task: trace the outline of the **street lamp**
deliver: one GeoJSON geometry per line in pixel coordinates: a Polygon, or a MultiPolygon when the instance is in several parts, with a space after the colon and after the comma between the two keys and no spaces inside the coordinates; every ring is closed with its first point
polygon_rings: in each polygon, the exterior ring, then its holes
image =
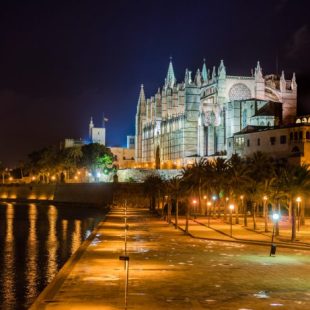
{"type": "Polygon", "coordinates": [[[271,243],[270,256],[273,255],[275,255],[276,251],[276,245],[272,242],[274,241],[275,227],[278,222],[280,217],[278,213],[273,213],[272,217],[273,221],[273,225],[272,238],[271,243]]]}
{"type": "Polygon", "coordinates": [[[195,199],[194,198],[192,202],[194,207],[193,210],[194,208],[194,217],[196,220],[196,208],[197,200],[195,199]]]}
{"type": "Polygon", "coordinates": [[[263,205],[264,220],[265,224],[265,232],[268,232],[268,224],[267,209],[267,202],[268,198],[265,194],[263,197],[264,204],[263,205]]]}
{"type": "Polygon", "coordinates": [[[300,209],[301,197],[297,197],[296,199],[297,205],[297,229],[299,232],[300,228],[300,209]]]}
{"type": "Polygon", "coordinates": [[[232,238],[232,213],[234,209],[234,205],[232,203],[230,206],[229,204],[230,214],[230,235],[232,238]]]}

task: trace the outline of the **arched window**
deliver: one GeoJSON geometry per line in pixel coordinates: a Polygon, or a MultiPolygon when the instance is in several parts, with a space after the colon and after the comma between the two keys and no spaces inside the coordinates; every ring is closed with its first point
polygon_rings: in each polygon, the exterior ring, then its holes
{"type": "Polygon", "coordinates": [[[296,123],[301,123],[301,121],[302,120],[298,119],[297,118],[296,123]]]}
{"type": "Polygon", "coordinates": [[[303,118],[302,121],[302,123],[307,123],[307,118],[303,118]]]}

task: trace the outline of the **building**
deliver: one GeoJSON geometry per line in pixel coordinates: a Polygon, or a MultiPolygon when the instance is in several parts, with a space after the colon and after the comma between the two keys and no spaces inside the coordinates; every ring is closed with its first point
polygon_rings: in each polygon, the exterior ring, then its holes
{"type": "Polygon", "coordinates": [[[248,126],[228,139],[228,148],[227,153],[228,157],[235,153],[236,153],[243,157],[249,156],[258,151],[269,154],[272,158],[287,158],[290,163],[295,164],[300,164],[305,163],[310,164],[310,117],[299,117],[294,124],[271,127],[264,127],[248,126]]]}
{"type": "Polygon", "coordinates": [[[93,121],[92,116],[89,125],[89,137],[90,143],[96,143],[104,145],[106,144],[106,132],[105,123],[107,119],[103,116],[102,125],[102,127],[95,127],[93,121]]]}
{"type": "Polygon", "coordinates": [[[141,88],[137,106],[135,140],[135,159],[137,164],[141,166],[160,168],[167,168],[183,166],[195,159],[212,156],[226,155],[229,147],[228,143],[235,134],[250,126],[261,129],[293,123],[296,115],[297,87],[295,73],[289,81],[284,77],[284,72],[279,76],[273,74],[264,76],[259,61],[252,76],[239,76],[227,75],[225,66],[222,60],[218,68],[213,67],[212,73],[208,70],[204,61],[201,72],[198,68],[193,80],[191,71],[186,69],[184,81],[178,84],[175,76],[172,61],[170,60],[167,75],[163,87],[158,89],[157,93],[146,100],[143,84],[141,88]]]}
{"type": "Polygon", "coordinates": [[[127,148],[130,149],[135,149],[135,136],[129,135],[127,137],[127,148]]]}

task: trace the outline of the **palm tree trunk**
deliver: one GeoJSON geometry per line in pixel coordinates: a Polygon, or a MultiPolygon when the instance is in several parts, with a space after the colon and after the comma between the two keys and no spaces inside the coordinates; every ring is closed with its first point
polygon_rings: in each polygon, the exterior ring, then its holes
{"type": "Polygon", "coordinates": [[[252,208],[253,224],[253,229],[256,230],[256,202],[252,202],[252,208]]]}
{"type": "Polygon", "coordinates": [[[292,228],[291,237],[291,241],[295,241],[296,239],[296,217],[295,206],[293,202],[292,205],[292,228]]]}
{"type": "Polygon", "coordinates": [[[244,226],[247,227],[248,226],[247,219],[247,203],[243,204],[244,219],[244,226]]]}
{"type": "Polygon", "coordinates": [[[303,203],[301,203],[300,208],[300,224],[301,226],[305,225],[305,204],[303,203]]]}
{"type": "Polygon", "coordinates": [[[172,207],[171,203],[172,202],[168,203],[168,222],[170,225],[171,221],[171,211],[172,207]]]}
{"type": "Polygon", "coordinates": [[[178,198],[176,198],[176,203],[175,218],[175,228],[178,229],[178,198]]]}
{"type": "Polygon", "coordinates": [[[239,224],[239,208],[237,203],[236,203],[235,218],[235,224],[239,224]]]}
{"type": "Polygon", "coordinates": [[[189,231],[188,227],[189,225],[189,206],[187,202],[186,213],[186,219],[185,232],[188,233],[189,231]]]}

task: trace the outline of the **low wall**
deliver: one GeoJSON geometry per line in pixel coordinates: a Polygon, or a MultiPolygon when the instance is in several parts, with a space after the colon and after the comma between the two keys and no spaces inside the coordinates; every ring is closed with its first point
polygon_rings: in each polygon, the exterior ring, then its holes
{"type": "Polygon", "coordinates": [[[67,203],[77,203],[99,205],[107,205],[113,201],[113,184],[109,183],[101,184],[91,183],[83,184],[26,184],[20,185],[16,184],[14,185],[0,186],[0,200],[7,201],[49,201],[67,203]]]}
{"type": "Polygon", "coordinates": [[[163,180],[168,180],[176,176],[180,175],[182,170],[174,169],[162,169],[158,170],[154,169],[119,169],[117,172],[119,182],[143,182],[147,176],[152,175],[156,175],[160,176],[163,180]]]}

